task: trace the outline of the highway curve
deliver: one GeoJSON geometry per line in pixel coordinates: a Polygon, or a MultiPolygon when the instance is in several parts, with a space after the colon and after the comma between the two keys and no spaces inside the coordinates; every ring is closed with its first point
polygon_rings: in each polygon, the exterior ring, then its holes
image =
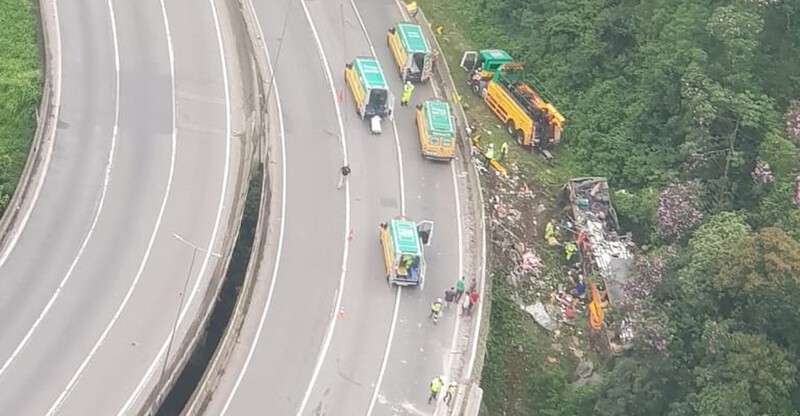
{"type": "Polygon", "coordinates": [[[108,415],[134,411],[160,374],[164,348],[177,321],[176,345],[180,344],[207,288],[226,234],[239,176],[242,145],[233,134],[242,130],[241,85],[236,76],[235,54],[221,47],[229,36],[219,12],[208,1],[172,0],[166,5],[158,0],[40,2],[58,17],[63,64],[60,114],[51,163],[29,220],[0,267],[0,415],[108,415]],[[183,301],[184,314],[177,314],[183,301]]]}
{"type": "MultiPolygon", "coordinates": [[[[254,4],[275,73],[275,80],[284,126],[286,181],[284,231],[276,258],[263,259],[278,268],[264,268],[259,279],[262,285],[249,309],[240,338],[205,414],[249,415],[254,414],[361,415],[433,414],[435,406],[426,404],[428,383],[436,375],[445,374],[455,325],[454,311],[448,311],[436,327],[427,319],[431,301],[454,283],[460,271],[458,219],[453,166],[422,159],[413,116],[415,107],[401,108],[396,101],[396,123],[385,122],[381,136],[370,135],[365,122],[358,118],[343,79],[344,66],[353,56],[372,55],[373,46],[397,100],[402,87],[385,42],[386,30],[402,18],[396,5],[391,1],[357,3],[365,29],[349,0],[325,1],[285,0],[254,4]],[[378,224],[403,213],[413,220],[430,219],[436,221],[432,245],[427,248],[428,278],[424,290],[389,288],[385,281],[378,237],[378,224]],[[336,170],[341,164],[344,149],[353,172],[347,192],[335,190],[336,170]],[[340,122],[345,144],[341,145],[340,122]]],[[[430,85],[416,87],[414,102],[434,97],[430,85]]]]}

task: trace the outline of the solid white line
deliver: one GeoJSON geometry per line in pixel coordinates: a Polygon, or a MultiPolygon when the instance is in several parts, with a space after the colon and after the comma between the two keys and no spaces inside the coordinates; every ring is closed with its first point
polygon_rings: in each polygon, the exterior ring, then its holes
{"type": "MultiPolygon", "coordinates": [[[[470,379],[473,371],[476,358],[477,350],[479,339],[480,329],[482,321],[482,312],[486,297],[485,285],[486,281],[486,247],[485,234],[486,230],[485,221],[485,216],[481,214],[481,235],[485,237],[481,243],[482,247],[480,273],[482,277],[480,280],[480,291],[482,299],[478,302],[477,316],[478,316],[472,336],[472,345],[470,349],[470,353],[465,378],[470,379]]],[[[480,195],[481,207],[484,207],[482,197],[480,195]]]]}
{"type": "MultiPolygon", "coordinates": [[[[451,162],[451,176],[453,181],[455,202],[457,224],[458,252],[458,277],[463,276],[463,254],[464,250],[463,246],[462,221],[459,191],[456,171],[455,162],[451,162]]],[[[457,350],[461,320],[458,312],[460,309],[458,304],[456,304],[456,321],[454,326],[450,349],[449,349],[443,375],[444,384],[446,387],[453,378],[452,369],[453,371],[453,361],[457,350]]],[[[451,409],[442,401],[437,401],[437,406],[433,416],[439,415],[442,409],[446,415],[451,409]]],[[[436,97],[439,98],[438,91],[434,88],[436,97]]]]}
{"type": "MultiPolygon", "coordinates": [[[[397,155],[399,171],[400,192],[401,206],[401,215],[406,216],[405,189],[403,160],[398,131],[394,117],[392,114],[391,121],[397,155]]],[[[352,8],[356,16],[373,57],[377,60],[377,54],[368,32],[356,5],[353,0],[349,0],[352,8]]]]}
{"type": "MultiPolygon", "coordinates": [[[[464,252],[462,216],[457,174],[454,160],[450,163],[455,203],[457,226],[458,258],[458,277],[464,276],[464,266],[463,256],[464,252]]],[[[453,376],[453,363],[454,355],[457,350],[459,337],[459,333],[462,321],[458,315],[460,308],[456,304],[456,319],[451,340],[451,345],[448,353],[443,376],[445,385],[448,385],[453,376]]],[[[438,415],[442,410],[446,413],[450,411],[450,407],[446,405],[442,406],[443,402],[437,402],[438,404],[434,416],[438,415]]],[[[435,83],[431,80],[431,85],[435,98],[442,98],[442,94],[437,87],[435,83]]],[[[401,13],[406,21],[410,20],[404,8],[403,9],[397,1],[396,3],[401,13]]],[[[483,293],[483,286],[480,293],[483,293]]],[[[479,314],[478,320],[481,319],[479,314]]],[[[478,313],[481,313],[479,308],[478,313]]]]}
{"type": "MultiPolygon", "coordinates": [[[[368,409],[367,416],[371,415],[377,400],[386,369],[396,328],[396,323],[399,313],[401,288],[398,286],[397,295],[397,300],[393,312],[392,323],[387,341],[387,345],[385,349],[381,367],[375,384],[368,409]]],[[[404,178],[404,171],[402,153],[398,131],[394,116],[391,120],[394,136],[398,162],[400,184],[401,212],[402,217],[406,215],[405,193],[404,178]]],[[[377,54],[366,27],[357,6],[353,0],[349,0],[369,47],[373,56],[377,61],[377,54]]]]}
{"type": "Polygon", "coordinates": [[[382,359],[381,365],[376,383],[371,396],[370,401],[366,415],[370,416],[372,413],[377,402],[379,394],[379,387],[385,374],[389,358],[398,319],[402,288],[403,287],[398,286],[396,293],[393,315],[388,338],[386,343],[384,355],[382,359]]]}
{"type": "MultiPolygon", "coordinates": [[[[49,171],[49,168],[52,156],[60,113],[62,76],[61,39],[60,24],[58,18],[58,11],[57,0],[52,0],[53,6],[53,22],[54,24],[56,48],[53,52],[55,54],[56,66],[54,81],[54,86],[52,87],[54,116],[52,122],[51,131],[49,137],[49,146],[45,151],[45,157],[43,167],[29,204],[28,208],[20,219],[19,225],[13,233],[4,250],[0,255],[0,269],[3,266],[16,245],[26,226],[35,207],[49,171]]],[[[10,209],[14,209],[10,205],[7,209],[7,215],[10,215],[10,209]]],[[[48,117],[50,114],[41,114],[40,117],[48,117]]]]}
{"type": "MultiPolygon", "coordinates": [[[[108,159],[105,167],[104,180],[100,197],[94,217],[89,229],[74,259],[56,290],[50,298],[44,308],[10,356],[0,368],[0,377],[6,372],[27,344],[32,336],[53,306],[71,277],[79,261],[93,234],[104,206],[105,199],[111,175],[115,152],[117,139],[120,101],[119,96],[120,87],[119,82],[119,74],[120,70],[116,26],[112,15],[111,24],[115,64],[115,115],[108,159]]],[[[58,6],[54,3],[55,21],[58,28],[58,6]]],[[[59,67],[58,74],[61,74],[60,52],[58,62],[59,67]]],[[[59,48],[60,51],[60,28],[58,29],[59,48]]],[[[53,140],[57,129],[53,128],[53,140]]],[[[58,85],[62,84],[59,78],[58,85]]],[[[49,163],[49,155],[47,165],[49,163]]]]}
{"type": "MultiPolygon", "coordinates": [[[[484,300],[480,301],[478,306],[476,323],[472,338],[472,343],[469,356],[465,378],[471,378],[474,366],[479,338],[481,322],[482,322],[482,311],[484,300]]],[[[481,264],[479,274],[481,275],[479,292],[482,296],[486,294],[485,289],[486,251],[485,239],[481,244],[482,248],[481,259],[481,264]]],[[[403,16],[405,21],[411,21],[405,8],[401,4],[400,0],[395,0],[395,3],[403,16]]],[[[485,218],[481,214],[481,235],[485,235],[485,218]]],[[[460,234],[461,228],[459,225],[459,242],[460,248],[462,243],[460,234]]],[[[431,84],[435,93],[438,97],[438,92],[434,84],[431,84]]],[[[479,188],[479,197],[481,200],[481,206],[483,206],[483,199],[479,188]]],[[[462,249],[459,250],[460,268],[461,264],[462,249]]],[[[459,222],[462,215],[458,215],[459,222]]],[[[464,272],[459,272],[460,277],[464,272]]],[[[459,189],[455,187],[457,194],[459,189]]],[[[459,200],[457,196],[457,204],[459,200]]],[[[457,336],[457,331],[455,337],[457,336]]]]}
{"type": "Polygon", "coordinates": [[[279,131],[281,147],[281,195],[280,222],[275,263],[265,305],[261,315],[254,339],[251,344],[242,369],[239,373],[221,411],[220,416],[225,415],[240,385],[249,366],[261,335],[268,312],[272,302],[275,286],[278,279],[282,255],[285,226],[286,200],[286,176],[287,166],[285,132],[281,102],[278,88],[275,82],[274,69],[271,62],[263,31],[254,10],[252,3],[248,0],[260,38],[262,47],[266,56],[267,66],[269,67],[272,81],[270,87],[274,91],[279,123],[279,131]]]}
{"type": "MultiPolygon", "coordinates": [[[[174,68],[174,60],[169,32],[167,28],[167,38],[170,66],[170,72],[172,83],[171,89],[172,107],[172,126],[171,145],[170,168],[166,186],[155,224],[143,257],[136,274],[126,294],[114,315],[90,351],[76,371],[64,389],[49,409],[47,415],[53,415],[64,403],[73,390],[86,367],[104,342],[108,334],[112,329],[125,308],[135,289],[142,275],[150,255],[163,218],[173,181],[177,146],[175,105],[174,68]]],[[[112,0],[107,0],[109,11],[114,26],[116,25],[115,14],[112,0]]],[[[116,35],[116,29],[114,29],[115,45],[118,45],[116,35]]]]}
{"type": "MultiPolygon", "coordinates": [[[[205,273],[213,253],[213,249],[220,227],[229,178],[230,161],[232,134],[232,121],[230,91],[228,70],[226,65],[224,44],[217,10],[213,0],[209,0],[215,26],[225,99],[226,131],[225,161],[223,171],[223,175],[214,225],[204,259],[189,297],[184,303],[184,307],[181,311],[175,324],[166,336],[158,353],[134,391],[123,406],[119,413],[121,415],[127,413],[128,408],[134,403],[152,377],[156,368],[162,365],[161,361],[170,359],[165,354],[173,334],[184,320],[194,299],[198,292],[203,281],[202,277],[205,273]]],[[[169,43],[171,71],[174,71],[174,57],[170,32],[168,16],[164,0],[160,0],[163,18],[169,43]]],[[[173,94],[175,93],[174,82],[175,78],[173,73],[173,94]]],[[[173,107],[173,117],[176,117],[176,109],[173,107]]],[[[177,130],[174,130],[173,137],[177,137],[177,130]]],[[[173,103],[177,102],[173,98],[173,103]]]]}
{"type": "MultiPolygon", "coordinates": [[[[349,243],[348,232],[350,228],[350,190],[349,181],[346,181],[345,195],[346,201],[346,209],[344,248],[339,285],[336,298],[336,305],[332,311],[329,326],[313,371],[312,376],[297,413],[300,416],[306,407],[321,370],[332,340],[338,318],[336,313],[341,307],[342,300],[346,279],[349,250],[349,243]]],[[[342,114],[329,64],[317,30],[307,6],[305,0],[300,0],[302,7],[316,43],[318,54],[322,60],[324,72],[328,83],[331,96],[334,103],[338,122],[344,164],[348,164],[347,145],[342,114]]]]}

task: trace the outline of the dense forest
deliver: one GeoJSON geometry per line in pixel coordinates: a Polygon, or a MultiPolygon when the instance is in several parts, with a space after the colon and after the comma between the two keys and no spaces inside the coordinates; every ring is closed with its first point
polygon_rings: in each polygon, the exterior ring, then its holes
{"type": "Polygon", "coordinates": [[[568,376],[530,367],[522,405],[508,405],[507,389],[487,391],[485,402],[499,414],[646,416],[659,415],[787,416],[800,414],[800,116],[800,0],[450,0],[452,21],[474,47],[505,49],[527,66],[529,82],[562,111],[568,120],[558,158],[580,175],[608,176],[623,227],[631,232],[646,255],[637,262],[637,273],[630,285],[626,313],[636,318],[636,348],[608,363],[599,382],[577,388],[569,384],[568,376]]]}

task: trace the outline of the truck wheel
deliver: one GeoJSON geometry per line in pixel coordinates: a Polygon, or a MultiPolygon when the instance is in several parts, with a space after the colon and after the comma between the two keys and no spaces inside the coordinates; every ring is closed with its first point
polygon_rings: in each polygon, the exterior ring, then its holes
{"type": "Polygon", "coordinates": [[[480,96],[481,94],[481,87],[479,82],[475,82],[471,83],[471,89],[474,94],[480,96]]]}
{"type": "Polygon", "coordinates": [[[519,145],[523,145],[523,141],[522,143],[523,138],[523,134],[522,130],[518,130],[514,133],[513,138],[519,145]]]}
{"type": "Polygon", "coordinates": [[[514,120],[509,120],[506,124],[506,130],[509,135],[513,137],[515,134],[517,130],[513,121],[514,120]]]}

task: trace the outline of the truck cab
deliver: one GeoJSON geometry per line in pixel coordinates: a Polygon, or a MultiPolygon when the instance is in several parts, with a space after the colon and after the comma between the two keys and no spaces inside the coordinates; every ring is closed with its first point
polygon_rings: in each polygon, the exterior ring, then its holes
{"type": "Polygon", "coordinates": [[[468,72],[468,76],[471,81],[474,78],[483,79],[487,79],[491,78],[492,74],[506,64],[514,62],[513,58],[510,54],[503,50],[497,49],[485,49],[478,51],[468,51],[463,54],[460,65],[464,70],[468,72]]]}

